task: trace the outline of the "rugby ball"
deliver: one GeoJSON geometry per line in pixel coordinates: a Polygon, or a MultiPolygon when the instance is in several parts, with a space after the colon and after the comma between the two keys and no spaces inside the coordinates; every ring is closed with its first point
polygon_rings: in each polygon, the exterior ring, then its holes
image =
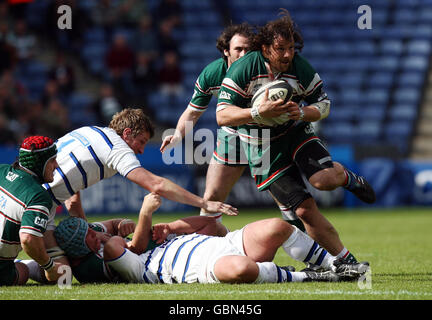
{"type": "MultiPolygon", "coordinates": [[[[274,80],[261,87],[253,96],[251,102],[251,108],[258,107],[264,98],[266,89],[269,89],[268,99],[274,101],[281,99],[286,103],[292,98],[293,89],[286,81],[282,80],[274,80]]],[[[259,120],[254,120],[260,124],[270,126],[276,126],[284,123],[290,120],[289,117],[289,113],[283,114],[275,118],[263,118],[263,117],[259,120]]]]}

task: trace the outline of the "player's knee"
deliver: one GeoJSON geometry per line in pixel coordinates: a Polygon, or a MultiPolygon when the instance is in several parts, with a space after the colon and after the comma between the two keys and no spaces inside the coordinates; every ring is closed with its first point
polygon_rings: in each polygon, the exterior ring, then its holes
{"type": "Polygon", "coordinates": [[[125,240],[122,238],[118,236],[113,236],[115,237],[112,237],[105,243],[104,248],[104,259],[106,260],[110,260],[118,258],[124,251],[125,245],[125,240]]]}
{"type": "Polygon", "coordinates": [[[292,233],[293,229],[291,225],[287,223],[283,220],[279,218],[271,218],[266,221],[265,229],[264,227],[263,232],[267,232],[269,237],[269,240],[277,241],[278,240],[286,240],[285,238],[290,234],[292,233]]]}

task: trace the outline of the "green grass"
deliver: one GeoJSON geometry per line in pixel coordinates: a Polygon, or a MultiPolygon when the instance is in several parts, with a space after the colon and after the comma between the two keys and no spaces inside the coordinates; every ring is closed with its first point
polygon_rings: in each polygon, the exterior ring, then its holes
{"type": "MultiPolygon", "coordinates": [[[[111,284],[97,285],[89,284],[81,285],[75,279],[71,289],[61,289],[57,286],[39,285],[31,281],[24,287],[0,287],[0,299],[20,299],[62,300],[66,299],[91,300],[117,299],[126,300],[268,300],[323,299],[336,300],[383,300],[432,300],[432,243],[431,238],[432,210],[424,208],[403,208],[388,210],[322,210],[325,215],[337,229],[344,244],[359,260],[368,260],[371,265],[371,289],[360,289],[357,282],[349,283],[295,283],[254,285],[250,284],[237,285],[219,284],[214,285],[196,284],[155,285],[139,284],[111,284]]],[[[250,222],[279,215],[273,210],[242,210],[237,217],[224,217],[223,221],[232,231],[250,222]]],[[[283,250],[279,250],[274,261],[280,265],[293,265],[298,269],[303,268],[303,264],[290,259],[283,250]]],[[[167,215],[161,214],[154,217],[154,222],[169,221],[186,215],[167,215]]],[[[90,222],[108,218],[89,217],[90,222]]],[[[129,219],[137,217],[129,214],[129,219]]],[[[22,253],[19,257],[26,257],[22,253]]]]}

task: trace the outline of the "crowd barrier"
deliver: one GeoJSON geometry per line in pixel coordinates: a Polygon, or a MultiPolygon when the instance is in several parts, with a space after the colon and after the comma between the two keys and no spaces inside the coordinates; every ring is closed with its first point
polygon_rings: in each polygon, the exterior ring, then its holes
{"type": "MultiPolygon", "coordinates": [[[[370,158],[359,161],[354,160],[351,153],[342,148],[335,147],[330,149],[334,160],[340,162],[366,178],[376,191],[377,201],[374,205],[363,204],[349,192],[340,187],[331,192],[318,191],[310,187],[309,189],[321,207],[385,207],[408,206],[427,206],[432,205],[432,162],[417,162],[409,160],[397,160],[385,158],[370,158]]],[[[115,214],[121,212],[138,212],[146,191],[123,177],[117,175],[111,178],[105,179],[81,192],[84,210],[89,214],[115,214]]],[[[188,190],[197,194],[202,195],[205,189],[205,177],[207,165],[164,164],[158,145],[148,145],[143,155],[138,156],[143,167],[158,175],[168,178],[188,190]]],[[[270,195],[266,192],[258,192],[248,170],[244,174],[234,187],[227,201],[229,203],[240,208],[268,208],[273,207],[277,209],[270,195]]],[[[160,211],[165,212],[174,212],[195,210],[192,207],[164,199],[160,211]]],[[[18,152],[15,148],[7,147],[0,147],[0,163],[11,163],[16,159],[18,152]]]]}

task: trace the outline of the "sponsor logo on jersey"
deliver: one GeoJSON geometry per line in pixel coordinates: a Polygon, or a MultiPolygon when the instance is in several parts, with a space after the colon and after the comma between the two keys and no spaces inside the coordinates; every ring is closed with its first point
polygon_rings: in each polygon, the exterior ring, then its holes
{"type": "Polygon", "coordinates": [[[6,175],[6,179],[12,182],[18,177],[18,175],[12,172],[8,172],[7,177],[6,175]]]}
{"type": "Polygon", "coordinates": [[[223,91],[221,93],[220,91],[219,98],[224,99],[229,99],[227,100],[231,99],[231,94],[227,92],[223,91]]]}
{"type": "Polygon", "coordinates": [[[42,227],[42,228],[46,229],[48,220],[46,219],[44,219],[40,217],[36,217],[34,221],[35,224],[42,227]]]}

